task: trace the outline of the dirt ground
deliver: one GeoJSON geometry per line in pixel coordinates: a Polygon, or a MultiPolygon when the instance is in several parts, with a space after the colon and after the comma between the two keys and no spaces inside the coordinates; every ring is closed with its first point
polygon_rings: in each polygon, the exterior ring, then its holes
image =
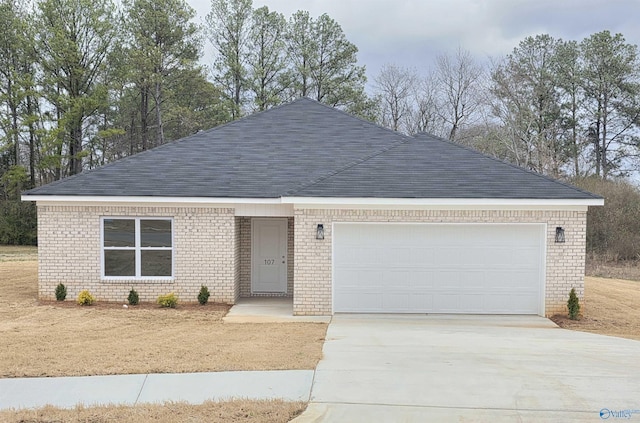
{"type": "Polygon", "coordinates": [[[71,410],[65,410],[52,407],[47,407],[36,410],[6,411],[0,411],[0,421],[10,423],[108,423],[112,422],[131,423],[150,421],[161,423],[193,423],[197,422],[218,423],[282,423],[287,422],[299,415],[306,408],[306,404],[301,402],[259,401],[236,400],[227,402],[206,402],[200,405],[191,405],[183,403],[147,404],[132,406],[102,406],[85,408],[81,407],[71,410]]]}
{"type": "Polygon", "coordinates": [[[119,305],[107,304],[85,307],[68,302],[63,305],[55,302],[41,304],[37,303],[37,262],[32,260],[10,261],[0,261],[0,338],[3,342],[0,351],[0,377],[72,376],[141,373],[168,373],[246,370],[314,369],[320,358],[327,325],[311,323],[263,324],[228,324],[221,321],[228,308],[215,305],[180,307],[176,309],[163,309],[153,306],[123,308],[119,305]]]}
{"type": "Polygon", "coordinates": [[[585,280],[585,299],[581,305],[581,319],[574,321],[570,320],[565,316],[556,316],[552,318],[559,326],[569,329],[640,340],[640,286],[640,282],[634,281],[587,276],[585,280]]]}

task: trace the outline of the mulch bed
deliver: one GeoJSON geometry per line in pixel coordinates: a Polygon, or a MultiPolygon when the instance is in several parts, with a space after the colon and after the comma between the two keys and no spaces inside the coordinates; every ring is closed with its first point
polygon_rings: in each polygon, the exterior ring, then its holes
{"type": "MultiPolygon", "coordinates": [[[[92,306],[82,306],[78,304],[73,300],[60,301],[46,300],[39,300],[37,305],[61,308],[82,308],[113,309],[143,310],[158,309],[164,308],[153,302],[141,302],[137,305],[129,305],[123,302],[118,302],[96,301],[92,306]]],[[[227,304],[217,303],[209,303],[202,305],[196,302],[191,303],[179,303],[174,310],[204,311],[209,312],[222,312],[227,313],[231,306],[227,304]]]]}

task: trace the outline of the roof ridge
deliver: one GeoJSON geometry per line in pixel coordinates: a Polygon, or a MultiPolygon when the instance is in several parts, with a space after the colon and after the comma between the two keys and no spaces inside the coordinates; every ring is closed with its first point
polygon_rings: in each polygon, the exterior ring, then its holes
{"type": "Polygon", "coordinates": [[[419,141],[422,138],[428,137],[436,141],[448,144],[452,146],[472,152],[491,160],[530,174],[532,175],[549,181],[583,193],[597,199],[604,198],[600,196],[574,186],[568,183],[559,180],[512,163],[489,155],[473,148],[462,144],[456,143],[435,135],[424,132],[421,132],[414,135],[413,138],[419,141]]]}
{"type": "Polygon", "coordinates": [[[396,134],[401,135],[407,139],[394,142],[390,145],[367,156],[354,161],[328,174],[319,177],[309,182],[303,183],[294,189],[287,191],[286,196],[294,195],[297,192],[315,185],[352,168],[368,161],[397,147],[411,142],[411,137],[398,133],[396,134]]]}
{"type": "Polygon", "coordinates": [[[391,129],[380,124],[376,122],[365,119],[359,116],[353,115],[345,111],[313,99],[305,96],[306,97],[301,97],[295,101],[304,99],[309,100],[331,110],[338,112],[344,115],[353,119],[361,121],[363,123],[371,125],[390,133],[411,139],[413,137],[391,129]]]}
{"type": "Polygon", "coordinates": [[[292,195],[296,192],[314,185],[351,168],[357,165],[365,162],[397,146],[411,141],[413,137],[407,135],[383,126],[377,123],[348,113],[342,110],[305,96],[294,101],[306,100],[324,107],[334,112],[340,113],[349,118],[359,121],[364,124],[378,128],[394,135],[405,139],[401,141],[394,141],[391,145],[352,162],[328,174],[326,174],[308,182],[304,182],[293,188],[285,192],[285,195],[292,195]]]}

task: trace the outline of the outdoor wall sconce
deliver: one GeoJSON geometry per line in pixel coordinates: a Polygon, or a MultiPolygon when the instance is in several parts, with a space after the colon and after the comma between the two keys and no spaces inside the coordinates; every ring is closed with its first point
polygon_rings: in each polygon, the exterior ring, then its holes
{"type": "Polygon", "coordinates": [[[324,228],[323,224],[318,224],[317,226],[316,239],[321,240],[325,239],[324,238],[324,228]]]}
{"type": "Polygon", "coordinates": [[[556,227],[555,236],[555,242],[558,243],[564,243],[565,241],[565,233],[563,228],[561,227],[556,227]]]}

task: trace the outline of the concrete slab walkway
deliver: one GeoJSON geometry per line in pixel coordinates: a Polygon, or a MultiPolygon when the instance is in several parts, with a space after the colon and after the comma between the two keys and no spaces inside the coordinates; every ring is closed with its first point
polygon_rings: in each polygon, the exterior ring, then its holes
{"type": "Polygon", "coordinates": [[[229,311],[222,321],[228,323],[267,323],[298,322],[327,323],[331,321],[331,316],[293,316],[293,299],[285,297],[252,297],[250,298],[241,298],[229,311]]]}
{"type": "Polygon", "coordinates": [[[343,421],[356,422],[421,422],[425,421],[452,422],[466,421],[481,422],[576,422],[601,421],[601,416],[629,415],[631,421],[640,419],[640,342],[631,340],[560,329],[549,320],[534,316],[427,316],[335,315],[329,327],[323,351],[324,355],[317,368],[309,408],[294,422],[298,423],[343,421]]]}
{"type": "Polygon", "coordinates": [[[173,374],[150,374],[74,377],[0,379],[0,409],[15,408],[37,408],[48,404],[63,408],[72,408],[79,404],[86,406],[100,404],[120,404],[133,405],[137,403],[159,403],[167,401],[181,401],[196,404],[209,400],[224,400],[234,398],[263,399],[282,399],[292,401],[308,401],[314,374],[314,370],[287,370],[285,371],[252,371],[173,374]]]}

